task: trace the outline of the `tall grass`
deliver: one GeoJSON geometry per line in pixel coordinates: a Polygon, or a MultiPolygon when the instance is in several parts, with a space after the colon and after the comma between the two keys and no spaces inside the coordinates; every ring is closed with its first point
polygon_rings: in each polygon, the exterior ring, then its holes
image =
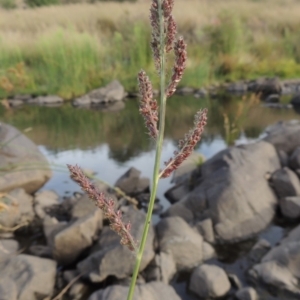
{"type": "MultiPolygon", "coordinates": [[[[147,0],[134,3],[106,3],[52,6],[23,10],[0,10],[0,79],[6,76],[7,70],[23,61],[25,67],[26,75],[29,79],[27,87],[16,87],[11,93],[58,94],[67,99],[83,94],[116,78],[124,84],[127,90],[135,90],[136,84],[135,75],[141,65],[153,71],[149,64],[151,55],[148,46],[150,39],[150,33],[147,25],[148,15],[147,0]]],[[[253,1],[247,0],[210,1],[198,0],[178,1],[174,14],[177,20],[179,32],[186,37],[189,44],[190,58],[182,85],[198,87],[213,81],[232,80],[265,76],[298,77],[300,69],[300,39],[298,31],[300,24],[300,2],[295,0],[280,1],[276,0],[253,1]]],[[[0,88],[0,98],[10,95],[0,88]]]]}

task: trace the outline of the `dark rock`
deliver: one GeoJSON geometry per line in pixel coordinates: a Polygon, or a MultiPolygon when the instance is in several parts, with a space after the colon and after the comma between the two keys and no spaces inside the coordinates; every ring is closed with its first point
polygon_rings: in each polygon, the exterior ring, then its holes
{"type": "Polygon", "coordinates": [[[299,180],[297,176],[293,171],[286,167],[278,170],[272,175],[271,179],[271,183],[279,199],[291,196],[300,196],[300,184],[299,180]]]}
{"type": "Polygon", "coordinates": [[[224,270],[217,266],[204,264],[194,269],[193,273],[192,273],[189,286],[189,290],[193,292],[199,296],[199,297],[207,299],[208,298],[214,298],[221,297],[225,295],[229,292],[231,286],[228,278],[224,270]]]}
{"type": "MultiPolygon", "coordinates": [[[[92,250],[90,255],[76,266],[79,272],[84,272],[91,282],[100,282],[111,275],[121,279],[126,278],[132,274],[135,263],[135,257],[131,251],[120,244],[120,237],[108,228],[104,226],[97,245],[92,250]]],[[[132,229],[131,231],[132,235],[136,240],[141,238],[144,222],[146,217],[144,213],[135,209],[132,207],[128,207],[127,211],[123,215],[123,220],[126,224],[129,220],[132,225],[132,229]]],[[[144,270],[153,258],[155,254],[153,248],[154,232],[152,227],[150,227],[148,238],[147,238],[145,251],[143,255],[141,264],[140,271],[144,270]]]]}
{"type": "Polygon", "coordinates": [[[11,287],[11,291],[17,290],[18,300],[34,300],[43,299],[52,295],[55,283],[56,267],[55,261],[22,254],[17,256],[13,256],[9,259],[3,262],[0,262],[0,286],[3,279],[5,276],[10,281],[11,287]]]}
{"type": "Polygon", "coordinates": [[[281,211],[284,217],[285,217],[292,220],[300,217],[300,196],[295,196],[293,197],[286,197],[281,199],[280,201],[280,205],[281,211]]]}
{"type": "Polygon", "coordinates": [[[255,245],[253,246],[248,255],[249,260],[251,261],[252,265],[259,262],[264,255],[271,249],[271,245],[267,240],[263,239],[259,239],[255,245]]]}
{"type": "Polygon", "coordinates": [[[280,150],[279,149],[278,154],[282,168],[286,167],[288,166],[289,158],[286,152],[282,150],[280,150]]]}
{"type": "Polygon", "coordinates": [[[52,249],[50,247],[42,245],[31,245],[29,248],[30,255],[31,254],[35,256],[47,258],[52,258],[52,249]]]}
{"type": "Polygon", "coordinates": [[[246,83],[242,81],[238,82],[237,82],[229,84],[226,89],[228,93],[234,93],[239,94],[246,93],[248,89],[248,87],[246,83]]]}
{"type": "Polygon", "coordinates": [[[24,191],[24,189],[16,189],[9,192],[5,197],[4,195],[5,202],[8,208],[4,213],[0,214],[0,224],[5,227],[13,227],[20,224],[28,225],[34,218],[33,203],[33,198],[24,191]]]}
{"type": "Polygon", "coordinates": [[[36,193],[33,201],[34,203],[34,209],[37,216],[42,219],[45,217],[47,208],[48,208],[54,205],[58,205],[59,204],[58,199],[59,201],[59,197],[54,191],[44,190],[43,191],[36,193]]]}
{"type": "Polygon", "coordinates": [[[276,94],[271,94],[267,96],[264,100],[266,103],[279,103],[280,101],[280,95],[276,94]]]}
{"type": "Polygon", "coordinates": [[[283,122],[281,121],[273,125],[268,127],[265,131],[266,135],[267,135],[264,140],[274,145],[277,151],[281,150],[285,151],[290,156],[296,148],[300,146],[300,120],[291,120],[283,122]]]}
{"type": "Polygon", "coordinates": [[[182,183],[184,184],[178,184],[166,191],[165,196],[170,202],[172,204],[173,204],[179,201],[184,198],[184,196],[188,194],[190,191],[190,187],[186,184],[182,183]]]}
{"type": "Polygon", "coordinates": [[[300,105],[300,95],[299,93],[294,96],[292,98],[290,102],[294,107],[299,107],[300,105]]]}
{"type": "Polygon", "coordinates": [[[216,236],[219,241],[230,242],[246,239],[261,231],[270,223],[274,216],[277,200],[265,177],[267,173],[271,173],[280,168],[279,159],[274,147],[270,144],[262,141],[256,143],[230,148],[220,152],[201,166],[202,182],[183,199],[170,207],[165,215],[179,215],[184,217],[188,222],[196,222],[208,218],[212,220],[216,236]]]}
{"type": "Polygon", "coordinates": [[[96,104],[103,103],[119,101],[123,100],[126,96],[127,95],[123,87],[118,80],[114,80],[106,86],[92,91],[87,95],[90,97],[91,101],[92,104],[96,104]]]}
{"type": "Polygon", "coordinates": [[[235,297],[239,300],[258,300],[258,296],[256,290],[254,288],[250,287],[246,287],[241,289],[236,292],[235,297]]]}
{"type": "Polygon", "coordinates": [[[9,125],[1,123],[0,126],[0,141],[1,145],[0,162],[0,191],[5,192],[20,187],[24,188],[28,194],[33,193],[39,189],[51,177],[51,173],[48,162],[39,150],[35,144],[19,131],[13,127],[9,125]],[[29,166],[36,166],[36,168],[29,168],[29,166]]]}
{"type": "Polygon", "coordinates": [[[203,240],[201,235],[194,230],[182,219],[178,217],[169,217],[161,220],[156,226],[157,236],[160,251],[172,254],[178,270],[189,270],[201,263],[203,259],[203,240]]]}
{"type": "Polygon", "coordinates": [[[132,167],[124,174],[119,178],[115,184],[115,186],[119,188],[128,195],[133,195],[149,191],[150,181],[148,178],[140,178],[140,176],[141,172],[135,168],[133,167],[132,167]]]}
{"type": "Polygon", "coordinates": [[[176,93],[180,95],[184,95],[193,94],[195,90],[194,88],[188,87],[181,87],[183,88],[178,88],[176,91],[176,93]]]}
{"type": "Polygon", "coordinates": [[[289,159],[289,162],[288,163],[291,169],[296,170],[300,169],[300,147],[297,147],[292,154],[289,159]]]}
{"type": "MultiPolygon", "coordinates": [[[[161,282],[154,281],[146,284],[140,284],[135,287],[135,292],[132,300],[159,300],[165,299],[180,300],[180,298],[172,287],[161,282]]],[[[112,285],[114,286],[110,286],[103,290],[100,290],[92,294],[87,300],[120,300],[125,298],[128,292],[129,288],[126,286],[116,285],[112,285]]]]}
{"type": "Polygon", "coordinates": [[[249,83],[248,85],[248,89],[251,91],[255,92],[256,94],[260,94],[262,99],[265,99],[268,95],[275,94],[281,94],[282,88],[280,80],[278,78],[264,79],[262,78],[257,80],[253,83],[249,83]]]}
{"type": "Polygon", "coordinates": [[[207,97],[208,93],[206,90],[207,89],[202,88],[200,89],[195,91],[194,96],[196,98],[203,98],[207,97]]]}

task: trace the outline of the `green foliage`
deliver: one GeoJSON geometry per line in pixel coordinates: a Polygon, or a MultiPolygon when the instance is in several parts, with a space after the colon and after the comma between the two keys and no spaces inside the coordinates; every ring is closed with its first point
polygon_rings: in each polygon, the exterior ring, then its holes
{"type": "Polygon", "coordinates": [[[12,9],[16,8],[16,5],[15,0],[0,0],[0,7],[6,9],[12,9]]]}
{"type": "Polygon", "coordinates": [[[52,5],[58,4],[60,3],[59,0],[25,0],[25,2],[28,6],[33,7],[47,6],[52,5]]]}

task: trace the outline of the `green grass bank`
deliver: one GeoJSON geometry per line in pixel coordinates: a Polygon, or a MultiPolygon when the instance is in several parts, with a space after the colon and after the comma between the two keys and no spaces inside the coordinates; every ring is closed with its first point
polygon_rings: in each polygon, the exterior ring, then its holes
{"type": "MultiPolygon", "coordinates": [[[[134,3],[122,3],[102,2],[94,4],[85,3],[68,5],[59,5],[28,9],[0,10],[0,97],[4,98],[14,94],[27,93],[38,95],[43,94],[56,94],[68,99],[81,95],[114,79],[119,79],[129,91],[137,90],[136,75],[141,66],[152,71],[152,78],[158,78],[151,67],[152,54],[148,46],[150,41],[150,32],[147,13],[148,1],[134,3]]],[[[292,0],[263,0],[259,1],[249,0],[215,0],[214,2],[197,0],[176,1],[175,16],[178,21],[178,32],[187,39],[189,62],[181,85],[197,87],[227,80],[249,79],[261,76],[279,76],[283,78],[300,77],[300,1],[292,0]]]]}

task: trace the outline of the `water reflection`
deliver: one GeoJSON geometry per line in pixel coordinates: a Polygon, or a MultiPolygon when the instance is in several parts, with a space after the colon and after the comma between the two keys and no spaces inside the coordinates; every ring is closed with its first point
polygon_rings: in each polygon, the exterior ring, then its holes
{"type": "MultiPolygon", "coordinates": [[[[22,130],[29,127],[34,129],[26,133],[40,148],[54,166],[55,176],[47,183],[46,187],[58,191],[61,195],[66,192],[78,190],[77,186],[70,181],[64,166],[68,163],[73,164],[77,163],[83,167],[95,170],[98,176],[111,184],[130,167],[134,166],[142,171],[142,175],[151,177],[154,154],[154,144],[146,133],[142,118],[138,112],[138,103],[135,99],[127,100],[124,110],[116,112],[106,112],[95,110],[75,109],[69,104],[56,108],[32,106],[25,106],[15,110],[6,110],[1,106],[0,115],[2,121],[13,125],[22,130]]],[[[259,137],[265,127],[277,121],[298,118],[295,110],[278,110],[262,107],[259,103],[249,105],[251,98],[232,97],[224,96],[218,99],[202,100],[191,97],[181,97],[177,96],[169,100],[167,106],[166,135],[162,158],[166,162],[176,148],[178,140],[192,127],[195,111],[206,106],[209,110],[208,125],[201,141],[196,149],[208,158],[224,148],[234,140],[237,143],[246,143],[259,137]],[[224,125],[224,115],[227,116],[229,124],[235,124],[234,136],[227,136],[232,132],[224,125]]],[[[170,185],[170,181],[168,179],[161,182],[158,195],[162,200],[163,194],[170,185]]]]}

